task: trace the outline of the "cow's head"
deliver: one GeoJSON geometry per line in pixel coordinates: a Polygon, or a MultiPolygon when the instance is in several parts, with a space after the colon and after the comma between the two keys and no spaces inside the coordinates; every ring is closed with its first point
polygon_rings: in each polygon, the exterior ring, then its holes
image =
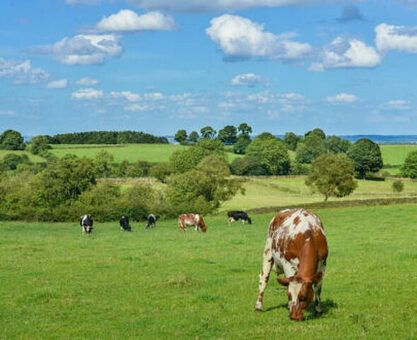
{"type": "Polygon", "coordinates": [[[208,227],[204,224],[202,224],[201,227],[202,232],[206,232],[207,228],[208,227]]]}
{"type": "Polygon", "coordinates": [[[308,307],[312,300],[314,295],[312,285],[318,283],[322,278],[322,272],[317,272],[312,278],[307,279],[296,276],[293,276],[289,278],[278,278],[278,282],[283,285],[287,287],[288,305],[290,312],[290,319],[297,321],[304,321],[304,310],[308,307]]]}

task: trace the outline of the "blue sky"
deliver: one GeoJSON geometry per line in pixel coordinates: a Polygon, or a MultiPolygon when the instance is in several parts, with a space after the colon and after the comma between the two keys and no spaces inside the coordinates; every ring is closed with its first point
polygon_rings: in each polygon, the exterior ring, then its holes
{"type": "Polygon", "coordinates": [[[210,124],[216,129],[245,122],[251,125],[256,133],[267,131],[277,134],[293,131],[300,134],[318,126],[330,134],[417,134],[417,2],[409,0],[348,1],[259,0],[37,0],[6,0],[0,2],[0,130],[11,128],[21,131],[24,135],[53,134],[73,131],[134,129],[161,135],[173,135],[177,129],[184,128],[189,132],[210,124]]]}

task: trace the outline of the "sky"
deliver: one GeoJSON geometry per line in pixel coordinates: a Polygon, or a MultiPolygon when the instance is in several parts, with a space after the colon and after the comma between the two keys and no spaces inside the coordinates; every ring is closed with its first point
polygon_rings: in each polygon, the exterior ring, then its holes
{"type": "Polygon", "coordinates": [[[254,134],[266,131],[279,135],[291,130],[299,135],[319,126],[328,134],[417,134],[417,0],[342,1],[334,0],[87,0],[1,0],[0,5],[0,130],[15,129],[27,136],[98,130],[137,130],[159,135],[173,135],[179,129],[185,128],[188,132],[210,125],[216,129],[245,122],[252,126],[254,134]]]}

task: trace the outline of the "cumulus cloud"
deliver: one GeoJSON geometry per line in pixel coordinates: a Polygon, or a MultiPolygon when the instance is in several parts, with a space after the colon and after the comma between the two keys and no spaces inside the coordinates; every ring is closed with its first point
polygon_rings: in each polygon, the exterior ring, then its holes
{"type": "Polygon", "coordinates": [[[80,89],[72,93],[72,98],[78,100],[87,100],[98,99],[103,97],[103,92],[102,90],[98,90],[91,88],[83,88],[85,89],[80,89]]]}
{"type": "Polygon", "coordinates": [[[99,81],[95,79],[88,77],[84,77],[76,81],[76,85],[83,86],[93,86],[99,84],[99,81]]]}
{"type": "Polygon", "coordinates": [[[353,21],[358,21],[365,20],[363,15],[360,11],[359,8],[352,4],[348,4],[344,6],[344,7],[340,18],[336,19],[340,22],[345,23],[353,21]]]}
{"type": "Polygon", "coordinates": [[[310,45],[306,43],[301,43],[291,40],[295,34],[286,34],[278,35],[264,31],[264,25],[253,22],[249,19],[234,15],[225,14],[211,20],[211,26],[206,29],[206,33],[220,48],[224,53],[227,59],[231,60],[248,59],[253,57],[262,59],[279,60],[296,60],[304,58],[310,53],[312,49],[310,45]]]}
{"type": "Polygon", "coordinates": [[[49,73],[41,68],[33,68],[30,60],[23,61],[13,60],[6,60],[0,57],[0,78],[8,78],[12,80],[13,84],[17,85],[24,84],[34,84],[42,82],[46,80],[50,77],[49,73]]]}
{"type": "Polygon", "coordinates": [[[367,45],[363,42],[355,38],[338,37],[320,51],[319,62],[312,63],[309,70],[318,72],[329,69],[344,68],[370,68],[378,66],[381,63],[382,59],[381,55],[374,49],[376,48],[367,45]]]}
{"type": "Polygon", "coordinates": [[[132,91],[127,91],[115,92],[113,91],[109,93],[109,97],[112,98],[117,99],[121,99],[119,98],[125,99],[130,102],[136,102],[141,100],[141,96],[139,94],[131,92],[132,91]]]}
{"type": "Polygon", "coordinates": [[[88,64],[99,64],[104,62],[105,58],[110,57],[116,57],[120,55],[123,50],[119,44],[119,37],[113,34],[99,35],[91,34],[89,35],[81,34],[70,38],[66,37],[52,45],[28,49],[31,53],[40,54],[49,54],[53,55],[55,60],[63,64],[79,64],[83,65],[88,64]]]}
{"type": "MultiPolygon", "coordinates": [[[[177,12],[208,12],[231,11],[241,10],[258,7],[279,7],[286,6],[309,5],[316,3],[323,2],[319,0],[226,0],[177,0],[128,0],[129,3],[138,7],[150,10],[159,10],[177,12]]],[[[337,0],[327,0],[326,2],[330,3],[334,2],[335,3],[340,2],[337,0]]]]}
{"type": "Polygon", "coordinates": [[[413,53],[417,53],[417,26],[412,27],[410,26],[401,26],[389,25],[384,23],[379,25],[375,28],[376,37],[375,41],[377,48],[382,52],[386,52],[392,50],[397,50],[403,52],[413,53]]]}
{"type": "Polygon", "coordinates": [[[231,85],[236,86],[242,86],[253,87],[257,85],[261,84],[264,82],[262,76],[251,73],[247,73],[245,74],[241,74],[234,77],[231,81],[231,85]]]}
{"type": "Polygon", "coordinates": [[[47,84],[46,87],[46,88],[55,89],[62,88],[66,88],[68,84],[68,80],[66,79],[62,79],[60,80],[52,81],[47,84]]]}
{"type": "Polygon", "coordinates": [[[381,105],[381,109],[386,110],[398,110],[403,111],[410,110],[411,108],[411,104],[409,101],[403,100],[391,100],[381,105]]]}
{"type": "Polygon", "coordinates": [[[156,11],[150,12],[140,15],[139,15],[133,11],[124,9],[119,11],[117,14],[110,15],[109,17],[103,17],[95,26],[95,30],[99,32],[133,32],[148,31],[167,30],[167,31],[175,29],[177,26],[173,18],[156,11]]]}
{"type": "Polygon", "coordinates": [[[357,101],[358,99],[358,97],[354,95],[345,93],[341,93],[334,96],[330,96],[325,99],[326,101],[330,103],[341,104],[352,103],[357,101]]]}

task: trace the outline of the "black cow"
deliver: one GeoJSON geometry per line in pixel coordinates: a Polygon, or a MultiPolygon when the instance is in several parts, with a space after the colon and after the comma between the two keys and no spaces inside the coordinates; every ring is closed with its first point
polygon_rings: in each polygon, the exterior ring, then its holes
{"type": "Polygon", "coordinates": [[[250,224],[252,224],[252,220],[251,219],[245,211],[230,211],[227,213],[228,217],[228,223],[230,224],[236,221],[241,220],[243,224],[244,223],[247,221],[250,224]]]}
{"type": "Polygon", "coordinates": [[[89,234],[92,233],[93,225],[93,220],[91,216],[87,214],[80,217],[80,225],[82,228],[82,232],[85,233],[89,234]]]}
{"type": "Polygon", "coordinates": [[[129,222],[129,217],[127,216],[122,216],[120,219],[120,229],[123,231],[130,231],[132,230],[130,225],[129,222]]]}
{"type": "Polygon", "coordinates": [[[155,215],[154,214],[150,214],[147,218],[147,223],[145,227],[146,229],[150,227],[152,228],[156,226],[156,219],[157,219],[155,215]]]}

